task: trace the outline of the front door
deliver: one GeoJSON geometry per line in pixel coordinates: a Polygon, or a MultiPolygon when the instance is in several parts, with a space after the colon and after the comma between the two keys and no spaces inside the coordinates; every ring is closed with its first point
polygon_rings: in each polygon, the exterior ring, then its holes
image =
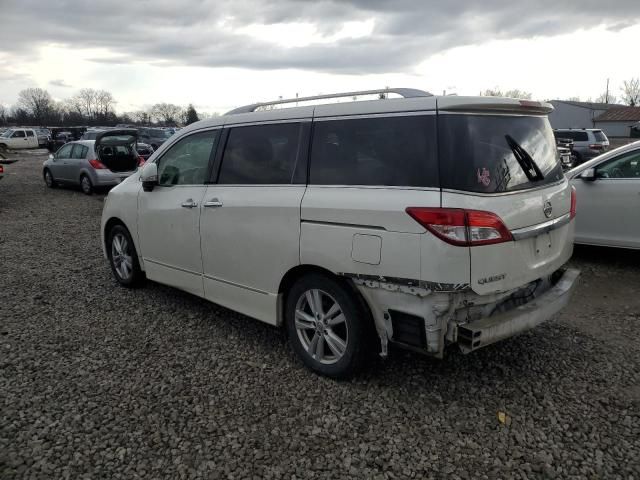
{"type": "Polygon", "coordinates": [[[53,161],[49,167],[53,176],[55,180],[70,181],[69,173],[68,168],[68,163],[72,153],[73,144],[66,144],[57,151],[54,155],[53,161]]]}
{"type": "Polygon", "coordinates": [[[174,286],[199,296],[203,296],[202,271],[202,262],[200,246],[200,217],[203,198],[207,188],[205,183],[210,173],[210,160],[215,151],[220,130],[210,130],[189,135],[175,143],[157,160],[159,185],[149,192],[140,190],[138,206],[139,210],[138,229],[142,255],[147,277],[158,282],[174,286]]]}
{"type": "Polygon", "coordinates": [[[636,150],[619,155],[596,166],[596,180],[592,181],[578,179],[573,182],[577,190],[576,241],[582,243],[588,243],[623,247],[640,248],[640,223],[632,219],[634,213],[640,211],[640,151],[636,150]]]}
{"type": "Polygon", "coordinates": [[[209,186],[205,195],[201,219],[201,242],[202,246],[205,296],[212,301],[274,325],[277,320],[277,295],[280,282],[288,270],[299,264],[300,206],[305,191],[307,138],[309,122],[284,123],[234,127],[229,130],[225,150],[222,156],[217,183],[209,186]]]}

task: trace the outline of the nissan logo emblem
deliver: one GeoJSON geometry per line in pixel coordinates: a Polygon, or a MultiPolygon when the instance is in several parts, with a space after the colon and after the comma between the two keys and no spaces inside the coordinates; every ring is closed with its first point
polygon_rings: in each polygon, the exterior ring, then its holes
{"type": "Polygon", "coordinates": [[[551,217],[553,208],[551,202],[547,201],[546,201],[544,205],[543,210],[544,213],[547,218],[551,217]]]}

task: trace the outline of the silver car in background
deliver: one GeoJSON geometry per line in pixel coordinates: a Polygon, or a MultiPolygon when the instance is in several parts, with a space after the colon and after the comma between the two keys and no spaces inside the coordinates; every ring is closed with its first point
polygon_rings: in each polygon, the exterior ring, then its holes
{"type": "Polygon", "coordinates": [[[138,154],[136,150],[137,135],[136,130],[113,130],[102,132],[93,140],[85,140],[70,142],[64,145],[54,154],[50,155],[43,165],[43,178],[48,187],[53,188],[60,184],[76,185],[80,186],[83,192],[88,195],[92,194],[95,188],[115,186],[135,172],[145,161],[138,154]]]}
{"type": "Polygon", "coordinates": [[[640,249],[640,140],[608,152],[564,173],[577,191],[578,213],[576,217],[575,243],[615,247],[640,249]]]}

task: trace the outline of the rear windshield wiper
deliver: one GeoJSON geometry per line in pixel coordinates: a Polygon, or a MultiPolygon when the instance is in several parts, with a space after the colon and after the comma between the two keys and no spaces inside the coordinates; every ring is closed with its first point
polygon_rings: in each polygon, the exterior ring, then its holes
{"type": "Polygon", "coordinates": [[[505,138],[515,157],[523,170],[529,181],[539,181],[544,179],[544,176],[536,163],[528,152],[509,135],[505,135],[505,138]]]}

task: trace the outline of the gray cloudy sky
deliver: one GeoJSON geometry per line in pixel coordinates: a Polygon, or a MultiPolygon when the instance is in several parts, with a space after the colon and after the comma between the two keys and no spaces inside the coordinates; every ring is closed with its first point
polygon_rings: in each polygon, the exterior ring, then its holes
{"type": "Polygon", "coordinates": [[[280,96],[309,95],[327,91],[382,87],[388,85],[421,88],[441,93],[444,89],[464,94],[476,94],[481,90],[496,86],[529,90],[538,98],[599,95],[608,76],[614,88],[626,78],[640,75],[638,62],[630,58],[640,39],[640,0],[535,1],[500,0],[435,2],[422,0],[281,1],[235,0],[147,1],[115,0],[69,1],[3,0],[0,10],[0,103],[13,104],[19,90],[30,85],[46,88],[57,98],[66,98],[82,87],[109,89],[119,101],[118,110],[130,110],[161,101],[180,103],[192,102],[208,110],[223,110],[234,105],[280,96]]]}

